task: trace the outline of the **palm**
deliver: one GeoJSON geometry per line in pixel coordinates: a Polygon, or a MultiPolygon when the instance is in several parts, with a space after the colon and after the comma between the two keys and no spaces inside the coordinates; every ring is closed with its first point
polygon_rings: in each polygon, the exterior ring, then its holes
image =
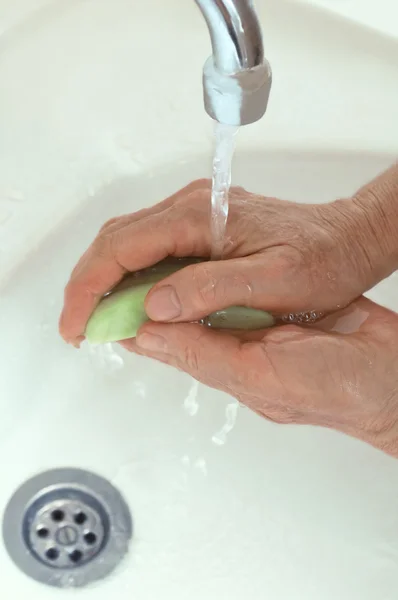
{"type": "Polygon", "coordinates": [[[209,386],[228,392],[261,416],[282,423],[304,423],[334,428],[386,449],[390,441],[379,433],[389,429],[389,405],[396,390],[396,374],[398,370],[398,320],[397,315],[361,297],[357,302],[311,326],[282,325],[263,331],[228,334],[210,330],[199,325],[185,324],[163,324],[149,323],[143,327],[136,340],[124,342],[125,347],[182,369],[209,386]],[[145,339],[149,335],[163,340],[163,345],[149,348],[145,339]]]}

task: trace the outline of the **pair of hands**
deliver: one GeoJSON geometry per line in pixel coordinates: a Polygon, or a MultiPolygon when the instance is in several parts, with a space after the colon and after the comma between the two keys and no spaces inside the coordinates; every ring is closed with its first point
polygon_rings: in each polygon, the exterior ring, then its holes
{"type": "MultiPolygon", "coordinates": [[[[230,195],[230,208],[224,261],[199,263],[185,268],[155,286],[147,296],[146,311],[152,321],[143,326],[136,339],[121,342],[126,349],[157,359],[186,371],[205,384],[230,393],[259,414],[274,421],[314,424],[334,428],[364,440],[398,457],[398,316],[360,296],[380,278],[376,259],[377,241],[355,199],[323,205],[301,205],[251,194],[240,188],[232,188],[230,195]],[[233,305],[242,305],[267,310],[275,314],[315,310],[334,314],[309,327],[282,325],[266,331],[233,334],[215,331],[193,323],[214,311],[233,305]]],[[[78,345],[82,340],[88,318],[101,297],[127,273],[149,266],[169,256],[209,256],[211,243],[209,226],[210,182],[200,179],[154,207],[114,219],[105,224],[96,239],[78,263],[65,290],[65,304],[60,323],[60,331],[66,341],[78,345]]]]}

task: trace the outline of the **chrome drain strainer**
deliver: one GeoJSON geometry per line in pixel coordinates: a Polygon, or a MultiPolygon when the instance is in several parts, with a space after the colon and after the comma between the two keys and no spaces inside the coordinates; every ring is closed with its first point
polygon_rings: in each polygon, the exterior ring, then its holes
{"type": "Polygon", "coordinates": [[[3,536],[5,545],[11,558],[26,574],[41,582],[54,586],[67,587],[82,586],[106,576],[113,570],[127,552],[132,533],[132,523],[129,510],[121,495],[107,480],[88,472],[77,469],[58,469],[43,473],[27,481],[15,492],[6,509],[3,522],[3,536]]]}
{"type": "Polygon", "coordinates": [[[31,507],[31,515],[27,514],[25,528],[28,545],[43,562],[58,568],[63,568],[83,564],[91,560],[100,552],[108,528],[107,517],[97,510],[95,506],[89,504],[86,498],[82,497],[78,500],[72,499],[53,500],[46,504],[38,511],[35,506],[31,507]]]}

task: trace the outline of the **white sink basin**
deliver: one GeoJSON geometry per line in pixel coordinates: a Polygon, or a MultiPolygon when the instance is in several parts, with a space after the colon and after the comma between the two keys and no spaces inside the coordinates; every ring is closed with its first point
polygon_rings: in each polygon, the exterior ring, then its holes
{"type": "MultiPolygon", "coordinates": [[[[225,395],[201,386],[179,372],[129,354],[117,346],[76,351],[58,338],[57,323],[65,282],[75,262],[106,218],[151,205],[195,178],[209,175],[210,127],[201,107],[200,68],[209,48],[206,32],[193,4],[148,0],[144,3],[120,0],[90,2],[54,3],[20,22],[17,18],[0,43],[0,209],[8,218],[0,228],[0,368],[0,451],[3,459],[0,482],[0,515],[15,489],[26,479],[46,469],[67,466],[89,469],[107,478],[118,487],[129,504],[134,520],[134,536],[130,553],[112,577],[76,593],[86,600],[220,599],[325,600],[393,600],[398,584],[398,462],[358,441],[325,429],[271,425],[225,395]],[[155,64],[138,64],[144,55],[157,59],[155,64]],[[153,16],[156,9],[161,26],[154,31],[153,16]]],[[[396,115],[398,80],[391,56],[398,49],[392,40],[370,36],[312,10],[281,1],[259,3],[268,35],[268,53],[276,75],[272,105],[264,122],[241,132],[233,181],[251,190],[298,201],[321,202],[349,194],[395,160],[398,136],[396,115]],[[334,42],[341,26],[351,34],[334,42]],[[358,106],[358,99],[368,90],[368,102],[358,106]],[[369,90],[368,65],[375,67],[369,90]],[[301,67],[304,79],[298,79],[296,65],[301,67]]],[[[13,565],[0,543],[1,586],[5,598],[51,600],[62,592],[29,579],[13,565]]],[[[398,311],[398,280],[394,275],[369,294],[377,301],[398,311]]]]}

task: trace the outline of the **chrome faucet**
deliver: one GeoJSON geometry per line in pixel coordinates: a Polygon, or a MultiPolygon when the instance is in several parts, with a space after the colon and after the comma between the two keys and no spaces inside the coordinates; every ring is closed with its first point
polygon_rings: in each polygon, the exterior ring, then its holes
{"type": "Polygon", "coordinates": [[[252,123],[260,119],[266,111],[272,80],[271,68],[264,56],[261,28],[253,4],[253,0],[195,0],[205,18],[210,34],[213,54],[205,63],[203,71],[203,84],[205,109],[212,118],[220,123],[239,126],[252,123]]]}

